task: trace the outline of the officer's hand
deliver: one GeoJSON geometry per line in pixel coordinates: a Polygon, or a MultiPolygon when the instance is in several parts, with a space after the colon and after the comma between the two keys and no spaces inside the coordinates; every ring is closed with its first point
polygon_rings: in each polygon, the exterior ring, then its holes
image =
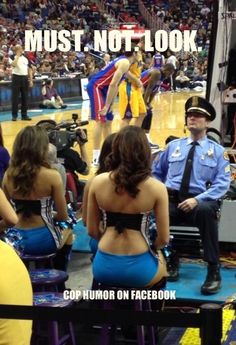
{"type": "Polygon", "coordinates": [[[187,213],[191,211],[197,206],[198,202],[195,198],[189,198],[187,199],[182,202],[178,204],[178,208],[187,213]]]}

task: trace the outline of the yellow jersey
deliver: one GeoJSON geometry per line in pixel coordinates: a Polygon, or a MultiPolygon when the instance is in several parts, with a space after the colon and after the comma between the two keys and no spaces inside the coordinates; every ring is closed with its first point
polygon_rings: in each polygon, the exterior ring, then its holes
{"type": "MultiPolygon", "coordinates": [[[[134,63],[132,63],[129,69],[129,70],[136,78],[140,79],[142,70],[143,68],[143,61],[142,54],[141,52],[137,52],[136,54],[136,58],[134,63]]],[[[129,81],[132,83],[132,82],[130,79],[129,81]]]]}

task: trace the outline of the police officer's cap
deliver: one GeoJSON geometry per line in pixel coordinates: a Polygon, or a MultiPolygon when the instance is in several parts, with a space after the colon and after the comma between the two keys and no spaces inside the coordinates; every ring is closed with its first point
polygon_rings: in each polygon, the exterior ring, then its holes
{"type": "Polygon", "coordinates": [[[186,116],[187,116],[192,113],[196,113],[205,116],[208,121],[212,121],[214,120],[216,116],[216,112],[213,106],[205,99],[201,97],[197,96],[193,96],[188,99],[185,104],[185,108],[186,116]]]}

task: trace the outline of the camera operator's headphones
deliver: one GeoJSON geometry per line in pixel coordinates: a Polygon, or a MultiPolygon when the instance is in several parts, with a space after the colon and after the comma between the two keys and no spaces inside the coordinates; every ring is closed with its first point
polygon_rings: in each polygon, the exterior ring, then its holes
{"type": "Polygon", "coordinates": [[[35,124],[37,125],[35,126],[39,126],[45,128],[46,130],[50,130],[55,128],[56,126],[57,128],[57,124],[56,121],[49,119],[45,119],[47,120],[41,120],[35,124]],[[48,129],[47,127],[48,124],[48,129]]]}

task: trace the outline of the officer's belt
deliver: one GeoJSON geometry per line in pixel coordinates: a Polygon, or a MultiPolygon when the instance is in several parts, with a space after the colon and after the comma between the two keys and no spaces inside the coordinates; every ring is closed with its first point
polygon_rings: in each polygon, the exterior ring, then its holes
{"type": "Polygon", "coordinates": [[[185,195],[180,195],[179,191],[178,190],[170,189],[172,188],[167,188],[168,194],[169,196],[169,200],[172,202],[179,202],[185,200],[189,198],[193,198],[199,194],[194,194],[188,193],[185,195]]]}

